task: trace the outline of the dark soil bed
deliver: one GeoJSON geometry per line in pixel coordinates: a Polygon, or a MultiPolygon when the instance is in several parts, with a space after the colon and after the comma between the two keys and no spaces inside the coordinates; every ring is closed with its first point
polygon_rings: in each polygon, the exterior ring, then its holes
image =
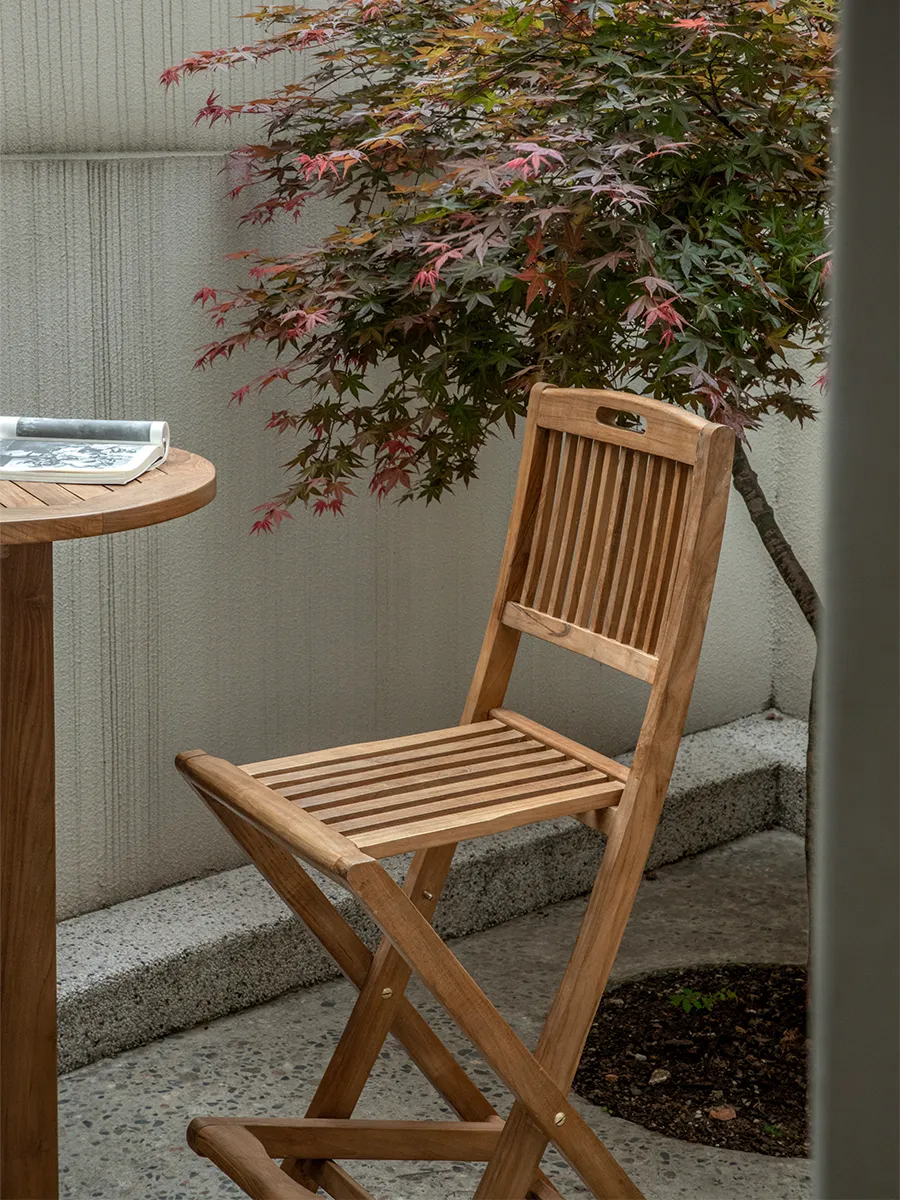
{"type": "Polygon", "coordinates": [[[778,1156],[804,1156],[808,1153],[806,1089],[806,968],[791,966],[738,965],[670,971],[620,986],[604,998],[589,1037],[574,1084],[576,1093],[610,1113],[662,1133],[687,1141],[778,1156]]]}

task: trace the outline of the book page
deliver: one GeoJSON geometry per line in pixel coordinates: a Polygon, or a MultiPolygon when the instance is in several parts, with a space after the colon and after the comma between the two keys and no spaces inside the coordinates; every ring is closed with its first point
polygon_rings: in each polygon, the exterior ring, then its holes
{"type": "Polygon", "coordinates": [[[127,471],[147,458],[150,447],[146,444],[130,442],[75,442],[27,438],[27,439],[0,439],[0,470],[10,476],[20,472],[45,471],[127,471]]]}

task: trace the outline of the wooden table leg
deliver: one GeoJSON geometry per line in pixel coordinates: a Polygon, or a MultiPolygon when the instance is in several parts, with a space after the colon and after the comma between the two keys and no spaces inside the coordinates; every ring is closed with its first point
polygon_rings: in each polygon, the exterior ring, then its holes
{"type": "Polygon", "coordinates": [[[55,816],[53,667],[52,542],[0,547],[0,1200],[52,1200],[58,1195],[55,910],[55,816]]]}

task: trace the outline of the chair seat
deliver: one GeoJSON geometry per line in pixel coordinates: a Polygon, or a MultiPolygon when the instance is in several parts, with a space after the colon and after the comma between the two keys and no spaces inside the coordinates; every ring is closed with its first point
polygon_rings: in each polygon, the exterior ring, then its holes
{"type": "Polygon", "coordinates": [[[495,709],[489,720],[440,730],[244,765],[240,768],[353,842],[360,849],[377,858],[424,847],[442,845],[564,815],[576,815],[618,803],[627,770],[515,713],[495,709]]]}

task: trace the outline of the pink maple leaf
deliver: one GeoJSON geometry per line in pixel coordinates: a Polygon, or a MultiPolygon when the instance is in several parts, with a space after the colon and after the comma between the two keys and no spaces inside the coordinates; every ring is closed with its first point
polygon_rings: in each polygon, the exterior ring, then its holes
{"type": "Polygon", "coordinates": [[[686,29],[697,29],[706,32],[722,23],[713,20],[705,15],[694,18],[682,18],[671,22],[674,27],[686,29]]]}
{"type": "Polygon", "coordinates": [[[519,172],[524,180],[537,175],[554,160],[564,165],[566,159],[557,151],[541,147],[534,143],[528,142],[515,144],[515,149],[523,153],[503,164],[504,168],[515,172],[519,172]]]}
{"type": "Polygon", "coordinates": [[[254,512],[261,512],[265,514],[253,523],[250,533],[270,533],[279,526],[284,519],[293,519],[293,515],[288,511],[286,506],[281,501],[270,501],[253,509],[254,512]]]}

